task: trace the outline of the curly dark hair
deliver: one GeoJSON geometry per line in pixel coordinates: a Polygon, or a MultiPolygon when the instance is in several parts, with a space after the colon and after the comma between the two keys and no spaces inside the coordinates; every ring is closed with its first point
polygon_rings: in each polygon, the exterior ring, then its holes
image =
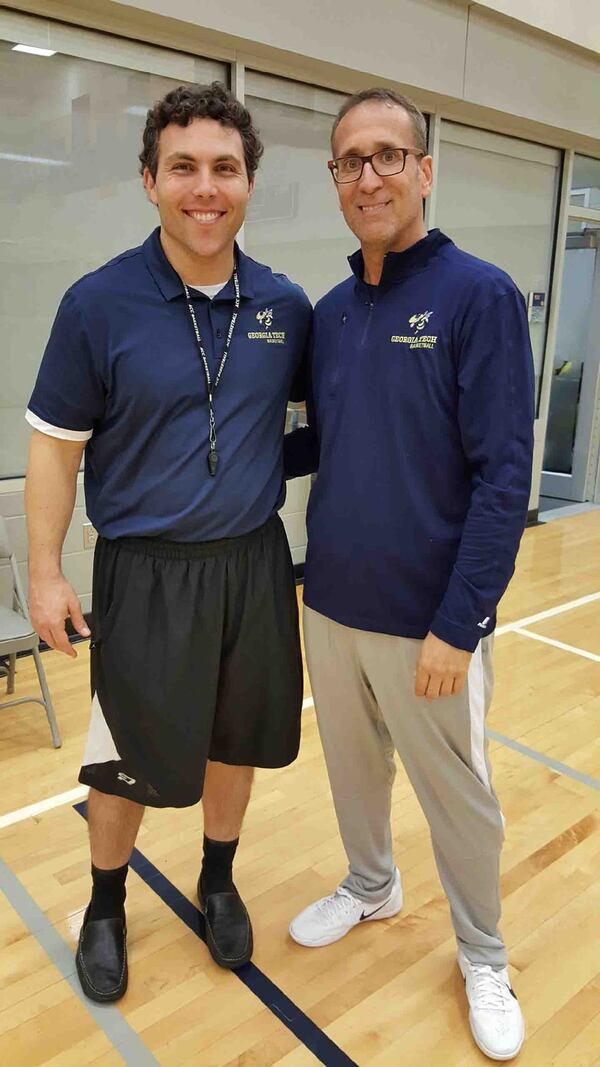
{"type": "Polygon", "coordinates": [[[183,85],[169,92],[148,111],[143,136],[143,147],[139,157],[141,174],[147,166],[154,180],[157,172],[159,140],[161,131],[171,123],[186,127],[196,118],[209,118],[219,121],[222,125],[237,129],[241,135],[247,172],[250,179],[254,176],[264,149],[257,130],[253,125],[250,113],[224,85],[216,81],[208,85],[183,85]]]}

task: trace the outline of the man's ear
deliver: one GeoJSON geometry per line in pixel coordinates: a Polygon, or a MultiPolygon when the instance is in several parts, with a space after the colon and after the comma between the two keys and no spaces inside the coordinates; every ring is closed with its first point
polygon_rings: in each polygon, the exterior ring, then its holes
{"type": "Polygon", "coordinates": [[[254,192],[255,186],[255,180],[254,175],[253,177],[249,179],[248,196],[248,200],[250,200],[254,192]]]}
{"type": "Polygon", "coordinates": [[[423,157],[420,163],[421,187],[423,199],[425,199],[430,195],[433,184],[433,161],[432,156],[428,155],[423,157]]]}
{"type": "Polygon", "coordinates": [[[143,182],[148,200],[156,206],[158,206],[158,200],[156,192],[156,184],[148,167],[146,167],[143,172],[143,182]]]}

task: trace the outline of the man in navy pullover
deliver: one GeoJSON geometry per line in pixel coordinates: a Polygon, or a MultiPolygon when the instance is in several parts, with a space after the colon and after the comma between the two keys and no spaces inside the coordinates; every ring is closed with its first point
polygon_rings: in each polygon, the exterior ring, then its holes
{"type": "Polygon", "coordinates": [[[484,722],[492,690],[491,650],[497,605],[511,577],[528,507],[533,441],[533,373],[524,298],[504,271],[461,251],[437,229],[427,234],[421,208],[433,181],[423,116],[411,102],[386,90],[366,90],[346,102],[333,127],[331,169],[346,222],[362,244],[350,260],[353,276],[326,295],[316,307],[308,428],[291,434],[285,444],[288,477],[319,470],[308,508],[308,547],[305,577],[305,639],[312,686],[340,829],[349,860],[349,874],[334,894],[304,909],[289,928],[297,942],[313,947],[336,941],[362,920],[390,917],[402,908],[401,880],[391,853],[390,811],[394,747],[399,753],[429,822],[438,870],[450,903],[475,1042],[491,1058],[512,1059],[524,1040],[524,1020],[508,979],[506,950],[500,935],[499,860],[504,827],[486,756],[484,722]]]}

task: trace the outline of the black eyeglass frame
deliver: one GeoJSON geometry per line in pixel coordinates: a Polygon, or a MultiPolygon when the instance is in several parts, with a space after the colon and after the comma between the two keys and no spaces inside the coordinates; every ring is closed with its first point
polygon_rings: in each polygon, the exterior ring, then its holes
{"type": "Polygon", "coordinates": [[[362,176],[365,163],[369,163],[376,174],[380,177],[394,176],[403,173],[406,165],[406,159],[408,155],[424,158],[427,153],[413,148],[395,147],[391,146],[368,155],[362,156],[356,154],[352,154],[334,159],[328,161],[327,165],[336,184],[349,184],[359,180],[362,176]],[[398,170],[381,174],[377,169],[373,162],[376,157],[388,151],[402,152],[403,157],[402,167],[398,170]],[[357,159],[361,161],[361,169],[355,177],[341,181],[336,176],[339,162],[345,159],[357,159]]]}

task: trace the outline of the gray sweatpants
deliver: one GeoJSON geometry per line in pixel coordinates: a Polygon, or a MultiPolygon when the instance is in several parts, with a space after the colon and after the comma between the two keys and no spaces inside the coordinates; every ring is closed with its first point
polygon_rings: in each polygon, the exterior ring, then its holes
{"type": "Polygon", "coordinates": [[[304,627],[307,661],[320,731],[340,831],[349,862],[349,873],[342,885],[366,903],[380,903],[390,894],[394,870],[390,818],[392,785],[395,777],[394,748],[398,753],[428,821],[439,875],[447,896],[459,945],[471,962],[505,967],[507,954],[497,925],[500,917],[499,860],[503,839],[503,818],[492,786],[486,752],[484,725],[493,685],[492,637],[483,638],[472,658],[463,693],[429,702],[414,695],[415,670],[422,642],[343,626],[305,606],[304,627]]]}

